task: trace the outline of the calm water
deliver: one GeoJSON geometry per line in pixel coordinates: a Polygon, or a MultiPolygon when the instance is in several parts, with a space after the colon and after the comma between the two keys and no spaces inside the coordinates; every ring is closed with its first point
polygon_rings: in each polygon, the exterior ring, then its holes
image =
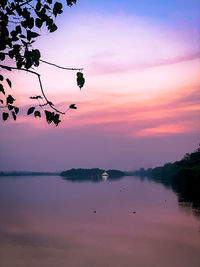
{"type": "Polygon", "coordinates": [[[194,216],[189,208],[177,205],[177,197],[170,189],[166,189],[162,185],[147,181],[143,182],[133,177],[127,177],[113,182],[105,181],[98,183],[74,183],[64,180],[60,177],[22,177],[14,178],[8,177],[0,178],[0,267],[58,267],[62,266],[75,267],[200,267],[200,220],[194,216]]]}

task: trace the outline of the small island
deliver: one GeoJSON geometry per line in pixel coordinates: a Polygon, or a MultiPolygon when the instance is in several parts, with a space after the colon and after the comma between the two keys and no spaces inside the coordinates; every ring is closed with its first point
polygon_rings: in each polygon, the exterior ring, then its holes
{"type": "MultiPolygon", "coordinates": [[[[97,168],[88,169],[84,169],[80,168],[76,169],[72,168],[74,169],[67,170],[60,173],[61,176],[65,179],[73,181],[92,181],[96,182],[101,181],[105,173],[105,170],[97,168]]],[[[108,178],[112,180],[121,178],[122,177],[128,175],[124,172],[119,170],[106,170],[106,175],[107,173],[108,178]]]]}

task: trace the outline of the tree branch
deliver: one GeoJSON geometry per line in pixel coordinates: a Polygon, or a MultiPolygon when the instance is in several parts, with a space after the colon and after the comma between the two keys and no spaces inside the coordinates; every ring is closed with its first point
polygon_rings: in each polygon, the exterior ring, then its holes
{"type": "Polygon", "coordinates": [[[34,0],[27,0],[27,1],[19,5],[20,7],[29,3],[30,2],[34,0]]]}
{"type": "Polygon", "coordinates": [[[0,63],[0,67],[5,69],[10,70],[14,69],[24,71],[29,72],[37,76],[39,81],[41,91],[44,98],[49,106],[58,113],[64,115],[67,113],[65,112],[60,111],[54,107],[52,103],[48,100],[44,92],[41,80],[40,74],[34,71],[22,68],[20,69],[16,67],[12,67],[4,65],[1,65],[0,63]]]}
{"type": "Polygon", "coordinates": [[[13,69],[20,70],[32,73],[36,75],[39,75],[40,77],[40,74],[34,71],[33,71],[26,69],[22,68],[20,69],[16,67],[12,67],[0,64],[0,67],[4,69],[9,70],[13,69]]]}
{"type": "Polygon", "coordinates": [[[57,109],[53,106],[51,102],[50,103],[46,96],[43,89],[41,80],[40,75],[37,75],[38,77],[39,82],[42,94],[44,98],[50,107],[56,111],[56,112],[64,115],[65,113],[66,112],[62,112],[57,109]]]}
{"type": "Polygon", "coordinates": [[[47,64],[54,66],[61,69],[68,70],[72,70],[81,71],[84,69],[82,68],[68,68],[57,65],[53,63],[48,62],[41,59],[38,61],[40,61],[47,64]]]}
{"type": "Polygon", "coordinates": [[[7,105],[5,106],[0,106],[0,108],[4,108],[9,107],[7,105]]]}
{"type": "MultiPolygon", "coordinates": [[[[22,3],[18,5],[20,7],[25,5],[34,0],[27,0],[27,1],[22,3]]],[[[11,11],[15,10],[15,7],[14,7],[10,9],[13,10],[11,11]]]]}
{"type": "MultiPolygon", "coordinates": [[[[40,62],[50,65],[54,66],[58,68],[66,70],[78,71],[82,71],[85,69],[81,68],[75,68],[63,67],[56,64],[45,61],[46,60],[39,59],[40,62]]],[[[4,53],[4,54],[9,56],[9,53],[4,53]]],[[[22,57],[24,58],[23,55],[22,57]]],[[[13,23],[15,23],[14,21],[13,23]]]]}

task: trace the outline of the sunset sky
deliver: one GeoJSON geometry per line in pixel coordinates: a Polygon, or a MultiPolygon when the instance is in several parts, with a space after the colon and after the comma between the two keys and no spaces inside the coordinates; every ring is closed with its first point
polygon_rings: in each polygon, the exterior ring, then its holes
{"type": "Polygon", "coordinates": [[[62,117],[62,123],[57,127],[46,124],[44,119],[35,119],[25,116],[27,108],[37,103],[28,97],[40,94],[38,80],[34,75],[17,71],[5,74],[13,81],[12,93],[17,99],[17,103],[21,108],[17,121],[0,122],[1,128],[0,170],[60,171],[71,168],[90,168],[97,167],[105,169],[112,168],[126,170],[132,170],[142,167],[153,167],[170,161],[179,160],[187,152],[192,152],[200,142],[200,9],[200,0],[151,0],[103,1],[81,0],[73,8],[65,7],[63,14],[56,19],[58,30],[54,33],[48,34],[46,30],[42,29],[43,36],[38,38],[35,47],[41,50],[42,59],[67,67],[83,67],[86,83],[81,92],[76,84],[76,72],[61,70],[42,63],[37,70],[41,75],[46,94],[56,107],[64,111],[70,103],[76,103],[78,110],[71,110],[67,115],[62,117]]]}

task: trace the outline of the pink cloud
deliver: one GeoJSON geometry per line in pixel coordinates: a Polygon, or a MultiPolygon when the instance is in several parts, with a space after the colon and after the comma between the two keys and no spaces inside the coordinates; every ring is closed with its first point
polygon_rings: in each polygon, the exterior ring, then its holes
{"type": "Polygon", "coordinates": [[[162,60],[163,59],[157,60],[153,60],[153,62],[134,62],[127,64],[112,65],[112,63],[104,63],[96,61],[91,62],[89,66],[90,73],[94,75],[100,75],[104,74],[105,75],[113,73],[121,73],[126,72],[137,71],[146,69],[151,68],[163,66],[175,64],[190,61],[200,59],[200,52],[197,52],[192,54],[181,56],[176,57],[162,60]]]}
{"type": "Polygon", "coordinates": [[[139,131],[133,134],[135,136],[143,137],[148,136],[148,137],[152,136],[156,137],[157,136],[168,136],[176,134],[183,134],[191,132],[195,132],[196,125],[193,121],[192,123],[188,121],[187,122],[183,122],[178,124],[169,124],[159,125],[158,127],[146,128],[139,131]]]}

